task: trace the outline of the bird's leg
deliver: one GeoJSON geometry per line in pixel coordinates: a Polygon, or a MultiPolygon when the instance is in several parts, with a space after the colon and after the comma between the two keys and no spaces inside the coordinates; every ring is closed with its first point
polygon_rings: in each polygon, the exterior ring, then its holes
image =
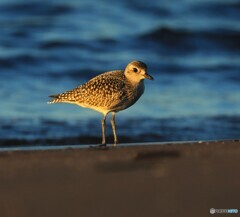
{"type": "Polygon", "coordinates": [[[100,146],[106,146],[105,130],[105,126],[106,118],[107,114],[104,114],[104,116],[102,120],[102,145],[100,146]]]}
{"type": "Polygon", "coordinates": [[[111,121],[112,128],[114,137],[114,142],[113,146],[117,146],[116,145],[118,142],[116,131],[115,118],[115,112],[112,112],[112,116],[111,121]]]}

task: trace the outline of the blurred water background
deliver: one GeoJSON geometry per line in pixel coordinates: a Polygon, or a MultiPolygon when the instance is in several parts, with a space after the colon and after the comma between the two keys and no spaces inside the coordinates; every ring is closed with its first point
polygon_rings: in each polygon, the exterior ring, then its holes
{"type": "MultiPolygon", "coordinates": [[[[148,0],[123,0],[119,1],[107,0],[96,1],[78,0],[0,0],[0,9],[0,142],[0,146],[10,146],[65,145],[99,143],[101,139],[101,126],[100,122],[102,115],[93,111],[68,104],[47,105],[48,95],[59,93],[73,88],[102,72],[117,69],[124,69],[127,63],[133,60],[142,60],[148,65],[148,71],[156,80],[145,82],[145,93],[139,101],[132,107],[117,114],[117,125],[120,142],[147,142],[178,141],[240,138],[240,0],[148,0]]],[[[108,141],[112,142],[112,132],[108,121],[108,141]]]]}

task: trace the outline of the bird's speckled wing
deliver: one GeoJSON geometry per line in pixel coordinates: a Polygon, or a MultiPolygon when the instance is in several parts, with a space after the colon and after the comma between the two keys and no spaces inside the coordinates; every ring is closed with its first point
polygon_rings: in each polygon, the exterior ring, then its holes
{"type": "Polygon", "coordinates": [[[119,70],[107,72],[95,77],[84,84],[78,87],[73,89],[74,90],[67,91],[61,94],[50,96],[56,98],[49,103],[63,102],[74,103],[81,105],[84,107],[100,107],[104,108],[104,107],[108,108],[115,107],[127,94],[125,90],[126,83],[126,79],[123,71],[119,70]]]}

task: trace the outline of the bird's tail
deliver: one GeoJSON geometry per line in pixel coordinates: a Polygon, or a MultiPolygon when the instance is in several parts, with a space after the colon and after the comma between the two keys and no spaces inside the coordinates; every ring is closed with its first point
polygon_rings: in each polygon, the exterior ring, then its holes
{"type": "Polygon", "coordinates": [[[62,102],[62,100],[59,96],[61,95],[59,94],[54,94],[56,95],[52,95],[48,96],[55,99],[52,100],[47,102],[48,104],[59,103],[57,102],[62,102]]]}

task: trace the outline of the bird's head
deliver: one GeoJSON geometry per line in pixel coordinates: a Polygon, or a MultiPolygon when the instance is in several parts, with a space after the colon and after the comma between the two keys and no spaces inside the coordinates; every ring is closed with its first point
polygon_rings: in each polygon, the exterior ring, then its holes
{"type": "Polygon", "coordinates": [[[154,80],[153,79],[153,77],[148,74],[147,71],[147,65],[144,63],[140,61],[131,61],[127,66],[124,72],[126,77],[131,81],[135,83],[137,83],[144,79],[154,80]]]}

